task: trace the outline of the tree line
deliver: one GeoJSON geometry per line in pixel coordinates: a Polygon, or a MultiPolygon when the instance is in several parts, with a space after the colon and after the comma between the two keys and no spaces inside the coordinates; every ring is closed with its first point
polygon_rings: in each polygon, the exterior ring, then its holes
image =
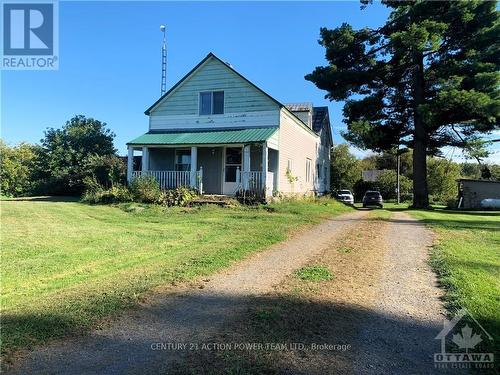
{"type": "MultiPolygon", "coordinates": [[[[349,189],[354,193],[356,199],[360,200],[366,190],[379,190],[385,199],[396,199],[397,163],[396,155],[386,152],[375,154],[358,160],[350,151],[347,144],[338,144],[333,147],[331,153],[331,168],[330,181],[332,190],[349,189]],[[376,182],[363,181],[361,172],[365,170],[385,170],[379,177],[376,182]]],[[[449,159],[429,156],[427,160],[427,171],[426,175],[431,203],[449,204],[457,199],[457,178],[482,179],[486,177],[491,180],[500,181],[500,164],[481,164],[468,162],[458,163],[449,159]]],[[[400,167],[400,189],[402,200],[411,201],[413,193],[413,156],[411,151],[401,154],[400,167]]]]}
{"type": "Polygon", "coordinates": [[[10,146],[0,139],[0,191],[3,196],[70,195],[80,196],[84,191],[86,186],[97,183],[103,186],[111,187],[113,185],[125,183],[126,175],[126,165],[124,160],[117,155],[113,143],[115,134],[107,127],[105,123],[95,119],[77,115],[67,121],[63,127],[58,129],[48,128],[39,144],[22,143],[16,146],[10,146]]]}

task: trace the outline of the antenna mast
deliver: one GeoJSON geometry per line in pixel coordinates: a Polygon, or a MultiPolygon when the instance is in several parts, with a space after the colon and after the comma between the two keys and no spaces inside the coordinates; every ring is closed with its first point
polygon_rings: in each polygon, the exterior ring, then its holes
{"type": "Polygon", "coordinates": [[[163,34],[162,53],[162,66],[161,87],[161,97],[166,91],[166,72],[167,60],[166,39],[166,29],[165,25],[160,25],[160,30],[163,34]]]}

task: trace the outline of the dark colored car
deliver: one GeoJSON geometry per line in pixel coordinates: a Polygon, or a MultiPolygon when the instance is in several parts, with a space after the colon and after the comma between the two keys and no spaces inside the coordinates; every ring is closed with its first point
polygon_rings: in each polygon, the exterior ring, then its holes
{"type": "Polygon", "coordinates": [[[381,195],[380,192],[376,191],[367,191],[364,196],[362,201],[363,205],[363,207],[374,206],[378,206],[379,208],[383,208],[383,200],[381,195]]]}

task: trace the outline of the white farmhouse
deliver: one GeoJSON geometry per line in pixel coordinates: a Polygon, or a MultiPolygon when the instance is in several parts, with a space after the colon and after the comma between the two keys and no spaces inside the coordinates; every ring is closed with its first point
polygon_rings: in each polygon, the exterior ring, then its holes
{"type": "Polygon", "coordinates": [[[164,189],[187,185],[200,189],[205,194],[234,195],[244,191],[250,191],[268,197],[277,192],[284,194],[320,194],[329,191],[330,155],[332,140],[328,107],[314,107],[309,103],[284,105],[260,89],[217,57],[210,53],[145,112],[149,117],[149,131],[128,143],[128,181],[140,175],[153,175],[164,189]],[[142,152],[142,163],[134,170],[133,156],[135,151],[142,152]]]}

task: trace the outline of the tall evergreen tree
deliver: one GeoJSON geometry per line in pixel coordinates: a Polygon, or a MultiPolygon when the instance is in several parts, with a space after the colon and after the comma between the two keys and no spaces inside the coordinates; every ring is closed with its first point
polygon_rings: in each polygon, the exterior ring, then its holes
{"type": "MultiPolygon", "coordinates": [[[[413,175],[414,207],[428,207],[428,196],[426,156],[439,154],[443,146],[461,147],[472,152],[481,144],[480,135],[499,128],[500,36],[499,16],[494,2],[472,1],[383,1],[381,2],[392,10],[387,21],[381,28],[355,30],[348,23],[334,29],[321,28],[319,43],[326,48],[327,66],[317,68],[305,78],[328,92],[326,96],[329,100],[344,101],[344,121],[349,129],[343,136],[356,146],[380,152],[404,146],[413,148],[413,175]]],[[[362,0],[364,8],[370,1],[362,0]]]]}

